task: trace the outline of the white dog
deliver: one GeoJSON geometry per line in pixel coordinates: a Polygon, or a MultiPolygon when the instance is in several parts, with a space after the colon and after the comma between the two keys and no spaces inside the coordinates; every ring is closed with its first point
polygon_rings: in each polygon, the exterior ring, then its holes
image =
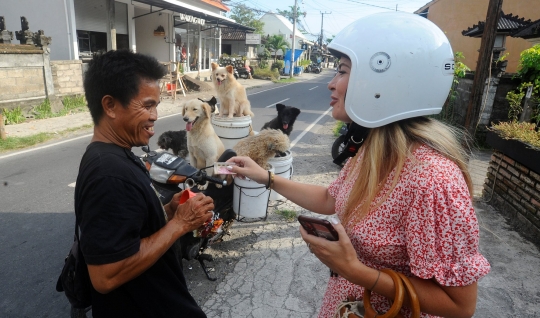
{"type": "Polygon", "coordinates": [[[215,63],[211,63],[212,71],[212,81],[218,97],[220,101],[220,113],[224,116],[231,118],[234,116],[240,117],[241,116],[254,116],[244,87],[238,82],[236,80],[233,74],[233,66],[221,67],[215,63]]]}

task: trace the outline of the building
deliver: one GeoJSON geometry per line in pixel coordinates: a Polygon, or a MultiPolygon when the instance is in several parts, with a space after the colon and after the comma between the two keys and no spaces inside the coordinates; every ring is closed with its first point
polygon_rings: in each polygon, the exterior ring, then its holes
{"type": "Polygon", "coordinates": [[[230,9],[219,0],[55,0],[27,0],[23,1],[7,0],[8,4],[3,6],[2,14],[5,18],[7,29],[13,31],[21,30],[20,17],[25,15],[32,31],[44,30],[46,35],[52,37],[51,50],[51,60],[88,60],[93,53],[124,48],[156,57],[160,62],[181,61],[184,72],[188,73],[193,72],[199,75],[201,71],[209,70],[211,61],[217,61],[221,53],[221,29],[226,28],[250,33],[253,29],[241,25],[224,16],[230,9]]]}
{"type": "MultiPolygon", "coordinates": [[[[439,26],[449,39],[454,52],[462,52],[465,57],[463,62],[474,71],[477,62],[481,39],[462,35],[462,31],[476,25],[481,21],[485,21],[489,2],[489,0],[478,0],[474,1],[466,0],[433,0],[417,10],[416,13],[425,17],[439,26]]],[[[525,18],[525,20],[531,19],[536,21],[540,16],[540,6],[537,0],[522,0],[518,1],[503,1],[502,9],[505,13],[525,18]]],[[[508,63],[506,71],[512,73],[517,71],[521,52],[531,47],[531,43],[521,38],[517,38],[506,36],[503,44],[505,49],[504,54],[508,53],[507,57],[508,63]]]]}
{"type": "MultiPolygon", "coordinates": [[[[263,32],[263,36],[282,35],[289,45],[292,50],[293,36],[293,24],[286,18],[281,15],[274,13],[266,13],[258,20],[264,22],[263,32]]],[[[310,50],[314,43],[310,41],[297,28],[295,34],[295,49],[305,49],[300,58],[301,59],[307,59],[310,50]]],[[[284,52],[280,50],[274,53],[282,57],[284,52]]]]}

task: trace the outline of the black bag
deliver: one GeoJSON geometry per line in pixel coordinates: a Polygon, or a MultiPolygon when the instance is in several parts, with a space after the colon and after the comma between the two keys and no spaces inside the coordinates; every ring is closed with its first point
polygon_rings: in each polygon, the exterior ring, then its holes
{"type": "Polygon", "coordinates": [[[77,231],[78,226],[76,224],[76,230],[74,242],[69,253],[65,259],[65,263],[57,282],[56,289],[59,292],[64,292],[73,308],[82,309],[91,306],[91,291],[92,289],[88,271],[83,255],[79,248],[79,241],[77,231]]]}

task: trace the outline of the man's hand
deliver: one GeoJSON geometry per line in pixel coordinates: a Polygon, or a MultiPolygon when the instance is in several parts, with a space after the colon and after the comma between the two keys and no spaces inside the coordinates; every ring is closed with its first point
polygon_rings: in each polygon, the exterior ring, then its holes
{"type": "Polygon", "coordinates": [[[179,196],[175,195],[169,206],[171,210],[176,204],[176,209],[174,215],[170,220],[177,223],[182,232],[182,235],[198,228],[211,218],[213,214],[212,210],[214,209],[213,199],[199,192],[195,197],[188,199],[184,204],[178,204],[179,196]],[[176,199],[175,203],[172,202],[176,199]]]}

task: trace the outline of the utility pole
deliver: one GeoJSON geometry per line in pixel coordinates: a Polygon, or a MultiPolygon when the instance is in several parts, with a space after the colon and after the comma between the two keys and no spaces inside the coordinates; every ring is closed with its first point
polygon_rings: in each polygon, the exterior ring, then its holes
{"type": "Polygon", "coordinates": [[[322,52],[323,35],[323,26],[324,14],[331,14],[331,12],[321,12],[321,32],[320,36],[319,45],[322,52]]]}
{"type": "Polygon", "coordinates": [[[488,76],[492,61],[492,56],[497,27],[503,2],[503,0],[490,0],[488,7],[486,19],[484,27],[474,79],[465,120],[465,126],[473,139],[480,114],[480,108],[486,80],[488,76]]]}
{"type": "Polygon", "coordinates": [[[297,11],[297,0],[295,0],[295,2],[293,12],[293,30],[292,41],[291,60],[290,70],[289,72],[290,78],[293,78],[294,68],[295,63],[294,59],[295,53],[296,31],[296,27],[297,17],[296,19],[297,11]]]}

